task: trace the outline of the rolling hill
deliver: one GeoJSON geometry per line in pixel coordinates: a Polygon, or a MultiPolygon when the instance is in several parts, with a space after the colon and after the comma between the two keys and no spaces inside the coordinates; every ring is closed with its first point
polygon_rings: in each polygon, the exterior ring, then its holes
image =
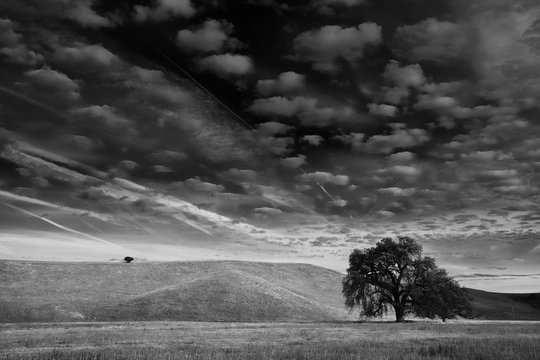
{"type": "MultiPolygon", "coordinates": [[[[242,262],[238,261],[215,261],[185,262],[83,263],[21,261],[0,261],[0,322],[100,321],[188,320],[199,321],[339,321],[356,319],[356,315],[348,313],[344,307],[341,292],[341,273],[307,264],[242,262]]],[[[540,294],[498,294],[469,289],[473,299],[475,317],[482,319],[527,320],[540,320],[540,294]]]]}

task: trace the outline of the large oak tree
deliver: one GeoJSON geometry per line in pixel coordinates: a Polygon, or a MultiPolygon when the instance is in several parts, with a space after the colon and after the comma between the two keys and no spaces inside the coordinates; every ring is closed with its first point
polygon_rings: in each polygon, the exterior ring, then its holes
{"type": "Polygon", "coordinates": [[[437,267],[433,258],[422,256],[422,246],[410,237],[398,237],[397,242],[390,238],[384,238],[373,247],[361,250],[356,249],[351,252],[349,259],[349,267],[343,281],[343,292],[346,306],[351,309],[359,306],[361,315],[367,317],[377,317],[387,313],[389,306],[393,307],[396,317],[396,322],[403,322],[406,314],[413,314],[432,318],[439,317],[444,320],[452,317],[457,313],[468,308],[469,303],[464,290],[443,270],[437,267]]]}

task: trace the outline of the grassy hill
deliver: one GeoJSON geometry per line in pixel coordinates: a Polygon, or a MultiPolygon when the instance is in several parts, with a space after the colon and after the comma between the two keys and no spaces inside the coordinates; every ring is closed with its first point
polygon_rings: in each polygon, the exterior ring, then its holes
{"type": "MultiPolygon", "coordinates": [[[[231,261],[188,262],[80,263],[16,261],[0,261],[0,322],[98,321],[164,320],[225,321],[335,321],[356,319],[356,315],[348,313],[344,308],[341,293],[341,273],[308,264],[263,263],[231,261]]],[[[540,320],[540,294],[499,294],[469,289],[473,298],[474,316],[481,319],[530,320],[540,320]]]]}
{"type": "Polygon", "coordinates": [[[472,289],[467,289],[469,293],[472,297],[473,313],[474,318],[481,319],[516,320],[540,320],[540,293],[522,294],[517,294],[495,293],[472,289]]]}
{"type": "Polygon", "coordinates": [[[352,319],[356,318],[344,309],[341,294],[341,273],[308,264],[283,264],[227,261],[185,262],[82,263],[13,261],[0,261],[0,322],[46,321],[173,320],[228,321],[327,321],[352,319]]]}

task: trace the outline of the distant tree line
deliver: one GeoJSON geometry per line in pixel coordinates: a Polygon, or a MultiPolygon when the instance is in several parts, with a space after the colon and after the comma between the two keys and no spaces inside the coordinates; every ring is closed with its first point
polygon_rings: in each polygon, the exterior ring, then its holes
{"type": "Polygon", "coordinates": [[[443,321],[454,318],[458,315],[469,316],[471,309],[470,299],[465,290],[443,269],[437,267],[433,258],[422,256],[422,246],[410,237],[398,237],[396,241],[391,238],[384,238],[371,248],[360,250],[354,249],[349,257],[349,267],[343,281],[342,291],[345,298],[345,304],[349,309],[360,308],[360,315],[366,317],[377,317],[386,314],[391,306],[394,310],[397,322],[404,322],[406,314],[413,314],[420,317],[439,318],[443,321]]]}

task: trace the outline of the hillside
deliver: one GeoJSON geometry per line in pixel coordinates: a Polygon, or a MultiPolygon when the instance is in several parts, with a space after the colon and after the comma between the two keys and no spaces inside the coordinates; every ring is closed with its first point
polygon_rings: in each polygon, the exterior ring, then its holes
{"type": "MultiPolygon", "coordinates": [[[[356,319],[356,315],[348,313],[344,308],[341,293],[341,273],[308,264],[268,263],[230,261],[185,262],[83,263],[15,261],[0,261],[0,322],[98,321],[163,320],[223,321],[335,321],[356,319]]],[[[479,319],[522,320],[540,320],[540,294],[501,294],[469,289],[473,298],[474,316],[479,319]]]]}
{"type": "Polygon", "coordinates": [[[0,261],[0,322],[46,321],[71,321],[180,320],[213,321],[326,321],[354,319],[356,317],[344,310],[341,294],[341,273],[311,265],[301,264],[238,262],[232,261],[137,263],[76,263],[54,262],[0,261]]]}
{"type": "Polygon", "coordinates": [[[473,313],[474,318],[481,319],[516,320],[540,320],[540,293],[524,294],[515,294],[497,293],[471,289],[467,289],[469,293],[472,297],[473,313]]]}

